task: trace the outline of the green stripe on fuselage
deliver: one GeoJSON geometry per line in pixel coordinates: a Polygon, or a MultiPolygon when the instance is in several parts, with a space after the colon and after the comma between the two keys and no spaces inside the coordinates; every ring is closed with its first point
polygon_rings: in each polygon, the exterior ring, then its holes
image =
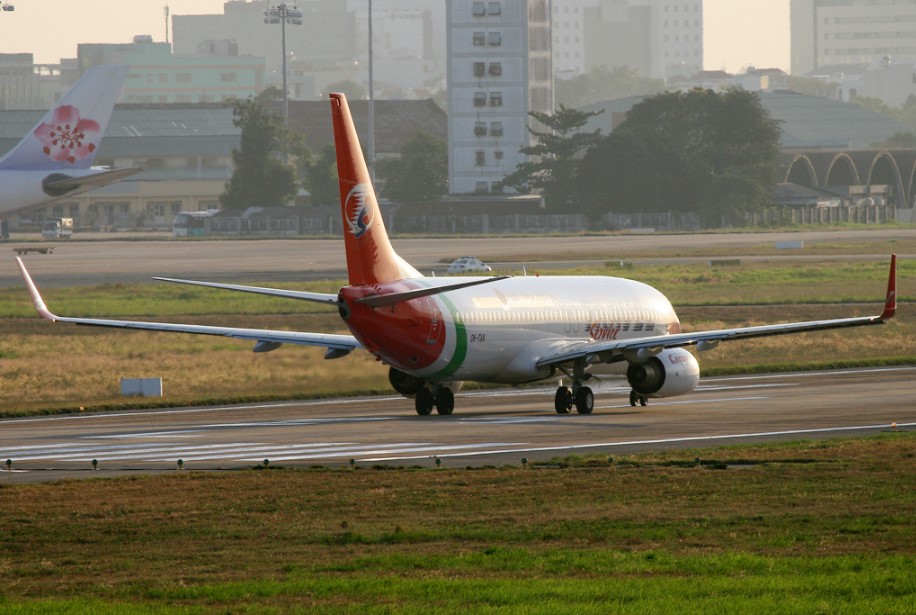
{"type": "Polygon", "coordinates": [[[468,348],[468,343],[465,325],[459,322],[456,315],[457,310],[444,294],[440,294],[439,296],[450,314],[455,327],[456,342],[454,352],[447,365],[443,369],[425,378],[430,381],[436,381],[446,379],[457,371],[461,366],[466,357],[468,348]]]}

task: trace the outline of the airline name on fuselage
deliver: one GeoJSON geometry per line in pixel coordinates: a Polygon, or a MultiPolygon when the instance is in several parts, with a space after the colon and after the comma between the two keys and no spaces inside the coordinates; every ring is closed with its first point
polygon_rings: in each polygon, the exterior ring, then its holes
{"type": "Polygon", "coordinates": [[[617,323],[594,322],[590,323],[586,323],[585,328],[588,333],[590,338],[597,341],[608,340],[616,340],[621,332],[655,332],[656,323],[617,323]]]}

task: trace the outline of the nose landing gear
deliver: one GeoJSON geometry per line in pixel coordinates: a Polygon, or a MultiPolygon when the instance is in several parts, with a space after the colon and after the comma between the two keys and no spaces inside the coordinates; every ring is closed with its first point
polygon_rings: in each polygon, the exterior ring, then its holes
{"type": "Polygon", "coordinates": [[[638,405],[641,406],[647,406],[648,400],[645,395],[641,394],[634,390],[631,390],[629,399],[630,405],[634,407],[638,405]]]}

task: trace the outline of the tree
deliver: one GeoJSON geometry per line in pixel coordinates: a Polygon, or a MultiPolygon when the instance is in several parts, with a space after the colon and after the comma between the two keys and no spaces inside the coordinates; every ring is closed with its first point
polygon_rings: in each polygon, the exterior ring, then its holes
{"type": "Polygon", "coordinates": [[[521,148],[520,152],[532,158],[518,165],[515,171],[504,179],[504,183],[524,191],[541,190],[547,209],[555,211],[564,211],[574,199],[577,193],[576,182],[578,162],[577,157],[600,140],[599,131],[587,132],[579,131],[590,118],[604,111],[584,112],[561,105],[553,116],[540,112],[530,112],[529,116],[541,125],[545,126],[547,130],[538,130],[529,125],[528,130],[538,140],[534,145],[521,148]]]}
{"type": "Polygon", "coordinates": [[[232,152],[234,171],[219,199],[223,207],[230,210],[242,210],[252,206],[280,205],[289,202],[295,194],[297,189],[294,170],[287,160],[295,154],[299,140],[293,137],[280,118],[265,111],[261,101],[250,98],[246,100],[235,99],[233,106],[234,126],[241,128],[240,146],[232,152]]]}
{"type": "Polygon", "coordinates": [[[912,132],[897,132],[885,141],[885,142],[878,144],[878,147],[884,147],[894,149],[909,149],[916,148],[916,135],[912,132]]]}
{"type": "Polygon", "coordinates": [[[624,122],[583,160],[580,196],[593,217],[603,204],[609,211],[664,211],[674,209],[698,213],[707,224],[715,224],[724,215],[767,205],[775,179],[775,162],[780,149],[780,123],[770,116],[755,93],[735,88],[722,93],[699,89],[686,92],[670,92],[647,98],[633,107],[624,122]],[[627,151],[632,152],[633,160],[627,159],[627,151]],[[639,208],[640,195],[645,195],[639,208]]]}
{"type": "Polygon", "coordinates": [[[329,204],[338,203],[340,198],[339,185],[336,170],[336,153],[333,145],[328,144],[324,146],[319,155],[312,160],[305,170],[306,182],[311,194],[311,203],[316,204],[329,204]]]}
{"type": "Polygon", "coordinates": [[[609,211],[624,213],[640,212],[653,213],[670,211],[686,200],[696,201],[695,197],[686,195],[697,190],[689,163],[663,136],[641,127],[615,130],[586,153],[579,166],[578,197],[579,208],[593,224],[598,224],[609,211]]]}
{"type": "Polygon", "coordinates": [[[448,156],[446,143],[424,132],[418,132],[404,144],[400,159],[389,159],[379,161],[378,169],[380,178],[384,181],[383,195],[395,201],[407,203],[418,203],[440,199],[448,191],[448,156]]]}

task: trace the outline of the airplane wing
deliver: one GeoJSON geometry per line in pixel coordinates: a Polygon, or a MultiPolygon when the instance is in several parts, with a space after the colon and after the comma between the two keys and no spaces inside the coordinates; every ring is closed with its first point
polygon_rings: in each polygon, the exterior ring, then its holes
{"type": "Polygon", "coordinates": [[[337,306],[337,294],[298,291],[252,286],[219,283],[189,280],[160,277],[154,277],[153,279],[167,282],[221,289],[252,293],[284,298],[288,298],[316,302],[337,306]]]}
{"type": "Polygon", "coordinates": [[[554,347],[550,353],[537,361],[537,367],[548,367],[583,359],[590,363],[609,362],[625,358],[639,362],[648,359],[665,349],[696,345],[700,351],[711,349],[723,341],[789,334],[822,330],[883,324],[894,316],[896,311],[896,253],[891,260],[884,310],[879,316],[821,320],[684,333],[620,340],[599,341],[585,340],[554,347]]]}
{"type": "Polygon", "coordinates": [[[126,167],[109,170],[103,170],[92,174],[73,176],[69,176],[64,173],[53,174],[43,182],[43,188],[51,195],[69,195],[76,194],[107,185],[142,171],[142,168],[132,167],[126,167]]]}
{"type": "Polygon", "coordinates": [[[255,341],[254,352],[265,352],[276,348],[285,343],[328,348],[325,358],[337,358],[363,346],[352,336],[348,335],[299,332],[182,324],[86,318],[64,317],[56,315],[48,309],[29,274],[20,258],[15,257],[35,307],[41,316],[53,322],[66,322],[80,325],[212,335],[255,341]]]}

